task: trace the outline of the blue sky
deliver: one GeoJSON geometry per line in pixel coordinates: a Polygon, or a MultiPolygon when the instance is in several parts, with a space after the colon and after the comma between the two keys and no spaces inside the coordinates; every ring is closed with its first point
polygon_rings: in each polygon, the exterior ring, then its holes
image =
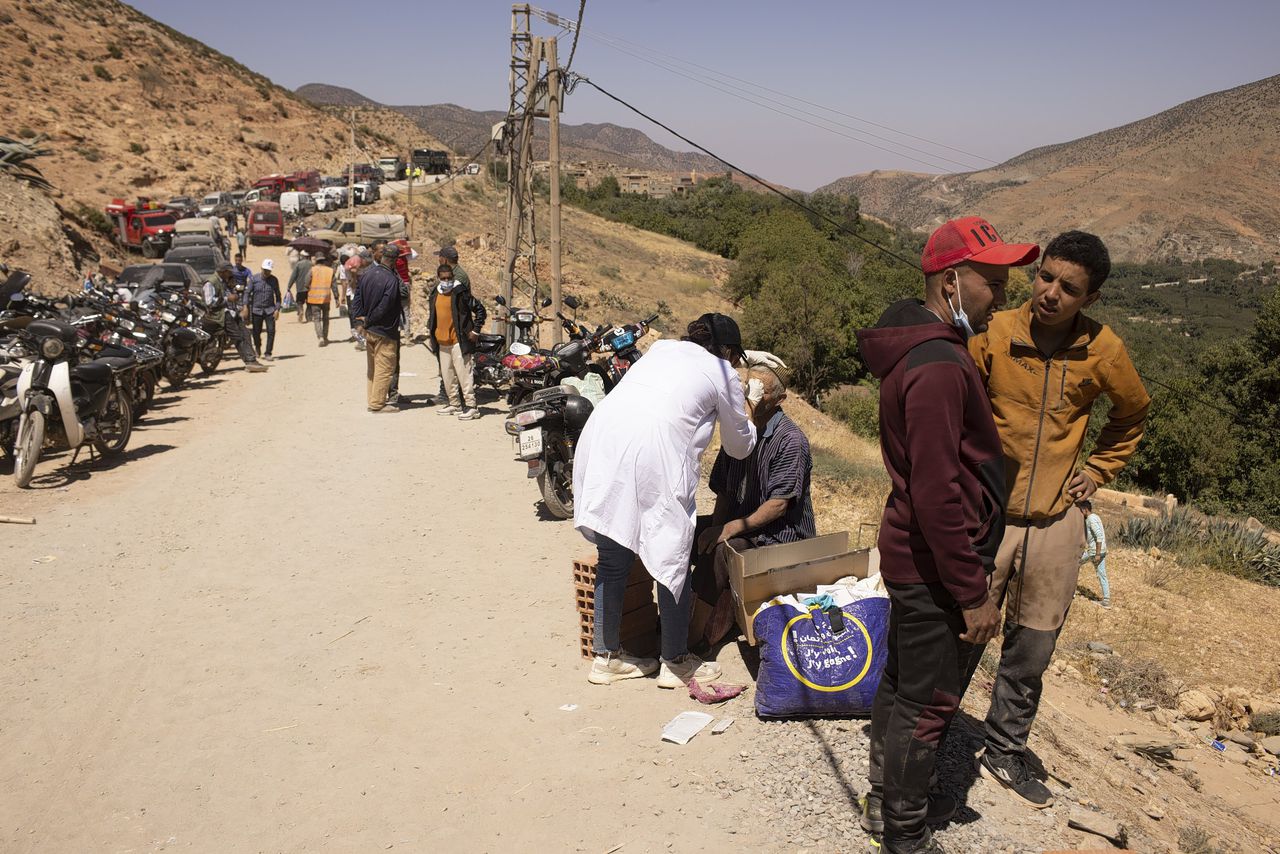
{"type": "MultiPolygon", "coordinates": [[[[745,168],[790,186],[808,190],[846,174],[875,169],[954,171],[1000,161],[1036,146],[1069,140],[1158,112],[1185,100],[1280,73],[1280,1],[1194,3],[1181,0],[957,3],[806,0],[792,3],[712,0],[589,0],[574,69],[745,168]],[[716,91],[692,78],[718,81],[716,91]]],[[[456,103],[474,109],[506,109],[511,4],[500,0],[464,0],[452,3],[388,0],[368,5],[336,0],[219,0],[213,3],[136,0],[130,4],[291,88],[313,81],[343,85],[388,104],[456,103]]],[[[688,148],[585,86],[566,101],[565,122],[610,122],[639,128],[665,145],[688,148]]],[[[543,8],[567,16],[577,15],[575,0],[544,0],[543,8]]],[[[535,19],[534,34],[553,36],[558,31],[535,19]]],[[[562,64],[572,37],[561,40],[562,64]]]]}

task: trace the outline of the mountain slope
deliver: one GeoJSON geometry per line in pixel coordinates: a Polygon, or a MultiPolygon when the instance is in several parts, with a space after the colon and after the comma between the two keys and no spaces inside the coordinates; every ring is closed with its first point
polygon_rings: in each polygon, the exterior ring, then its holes
{"type": "MultiPolygon", "coordinates": [[[[336,170],[350,160],[347,119],[318,108],[211,48],[114,0],[29,0],[0,4],[0,38],[6,46],[6,60],[0,66],[0,136],[47,134],[51,154],[35,162],[55,187],[52,198],[63,214],[61,223],[34,222],[48,213],[47,206],[25,207],[3,231],[2,259],[38,273],[37,286],[63,290],[69,282],[48,280],[55,275],[70,278],[92,248],[117,268],[127,259],[92,230],[92,214],[114,197],[194,195],[243,187],[265,174],[302,168],[336,170]],[[77,234],[70,246],[50,250],[45,235],[61,232],[65,225],[77,234]],[[52,256],[78,259],[74,264],[48,262],[52,256]]],[[[403,116],[386,109],[363,113],[357,143],[367,149],[357,158],[363,160],[380,148],[430,143],[431,138],[403,116]]]]}
{"type": "Polygon", "coordinates": [[[858,195],[862,210],[925,231],[953,215],[982,214],[1013,238],[1043,240],[1070,226],[1095,231],[1104,237],[1118,260],[1223,257],[1252,262],[1274,258],[1280,233],[1280,134],[1280,75],[1189,101],[1151,117],[1073,141],[1030,150],[995,167],[978,172],[947,175],[878,171],[842,178],[822,189],[858,195]]]}
{"type": "MultiPolygon", "coordinates": [[[[561,140],[565,161],[608,161],[637,168],[659,171],[721,173],[725,168],[710,157],[692,152],[678,152],[660,145],[638,130],[611,124],[561,124],[561,140]]],[[[488,139],[493,125],[504,120],[505,110],[476,111],[452,104],[437,104],[424,106],[394,106],[390,108],[412,118],[419,126],[448,143],[456,151],[467,154],[480,150],[488,139]]],[[[306,84],[295,91],[298,96],[318,104],[350,106],[374,106],[378,103],[353,90],[325,84],[306,84]]],[[[545,158],[547,150],[547,125],[539,121],[535,134],[536,157],[545,158]]]]}

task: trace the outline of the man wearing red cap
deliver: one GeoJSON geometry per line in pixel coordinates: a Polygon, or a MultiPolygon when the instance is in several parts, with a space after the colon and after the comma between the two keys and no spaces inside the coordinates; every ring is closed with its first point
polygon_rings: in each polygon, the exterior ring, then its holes
{"type": "Polygon", "coordinates": [[[927,824],[948,820],[956,807],[954,799],[929,792],[940,740],[958,710],[971,663],[998,628],[1001,615],[987,588],[1004,525],[1005,494],[1003,454],[981,377],[966,349],[966,340],[986,328],[994,311],[1003,305],[1009,267],[1031,263],[1040,251],[1035,244],[1006,244],[987,221],[974,217],[944,223],[930,238],[924,250],[925,300],[902,300],[890,306],[874,328],[858,331],[859,351],[870,370],[880,381],[881,449],[892,482],[878,538],[882,576],[892,599],[887,662],[872,711],[870,789],[863,806],[862,826],[875,837],[882,836],[884,852],[940,852],[927,824]]]}
{"type": "Polygon", "coordinates": [[[1096,235],[1070,230],[1049,242],[1034,280],[1031,299],[1019,308],[997,313],[986,331],[968,342],[989,395],[1006,461],[1005,483],[1009,494],[1006,531],[997,553],[990,595],[1005,606],[1001,659],[994,683],[980,771],[1030,807],[1043,808],[1053,804],[1052,793],[1034,773],[1026,757],[1027,741],[1040,701],[1043,678],[1074,595],[1085,538],[1084,516],[1072,507],[1122,471],[1142,437],[1150,400],[1121,340],[1109,328],[1081,314],[1097,300],[1111,266],[1107,248],[1096,235]],[[1088,459],[1079,462],[1094,401],[1105,393],[1113,405],[1088,459]]]}

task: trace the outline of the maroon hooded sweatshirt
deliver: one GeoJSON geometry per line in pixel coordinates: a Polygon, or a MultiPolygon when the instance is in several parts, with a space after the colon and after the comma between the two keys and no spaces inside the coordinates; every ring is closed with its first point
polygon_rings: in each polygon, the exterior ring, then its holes
{"type": "Polygon", "coordinates": [[[874,328],[857,332],[861,354],[870,371],[881,381],[879,415],[882,456],[892,482],[879,533],[881,572],[886,582],[898,584],[942,583],[961,608],[977,607],[987,599],[987,581],[1003,533],[1006,496],[1002,448],[985,388],[958,328],[943,322],[917,300],[907,299],[890,305],[874,328]]]}

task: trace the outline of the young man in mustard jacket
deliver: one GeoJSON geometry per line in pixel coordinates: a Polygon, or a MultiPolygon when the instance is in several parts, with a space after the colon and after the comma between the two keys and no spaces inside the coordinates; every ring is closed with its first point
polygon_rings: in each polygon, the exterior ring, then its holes
{"type": "Polygon", "coordinates": [[[1082,311],[1095,303],[1112,266],[1106,248],[1098,236],[1071,230],[1050,241],[1034,281],[1031,300],[1019,308],[995,314],[986,331],[967,342],[988,391],[1005,458],[1008,497],[1007,524],[991,579],[991,595],[1006,606],[1001,659],[995,680],[980,770],[1033,808],[1046,808],[1054,802],[1050,792],[1031,770],[1025,752],[1040,700],[1043,678],[1074,595],[1085,538],[1084,517],[1072,506],[1114,479],[1134,453],[1143,434],[1150,399],[1121,339],[1108,327],[1085,316],[1082,311]],[[1094,400],[1105,393],[1113,404],[1091,456],[1078,465],[1094,400]]]}

